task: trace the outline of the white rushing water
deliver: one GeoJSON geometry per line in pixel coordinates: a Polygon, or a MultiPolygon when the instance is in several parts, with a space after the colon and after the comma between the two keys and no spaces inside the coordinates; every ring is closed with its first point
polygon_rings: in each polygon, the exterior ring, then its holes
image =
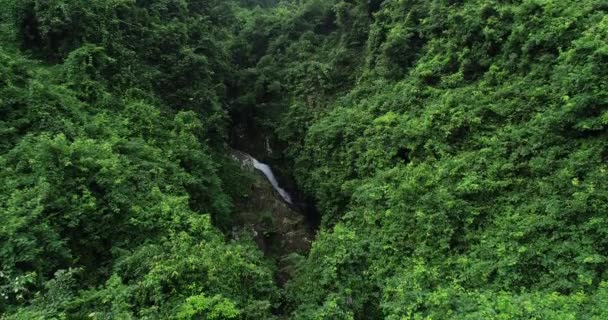
{"type": "Polygon", "coordinates": [[[254,168],[262,172],[271,184],[272,186],[286,203],[293,204],[291,197],[287,191],[280,187],[278,182],[270,167],[266,164],[259,161],[250,155],[243,152],[237,151],[237,155],[238,154],[245,158],[252,163],[254,168]]]}
{"type": "Polygon", "coordinates": [[[280,187],[277,180],[269,166],[265,164],[260,162],[256,158],[252,158],[253,163],[255,168],[262,172],[267,178],[273,187],[279,194],[283,198],[286,203],[292,204],[291,196],[284,189],[280,187]]]}

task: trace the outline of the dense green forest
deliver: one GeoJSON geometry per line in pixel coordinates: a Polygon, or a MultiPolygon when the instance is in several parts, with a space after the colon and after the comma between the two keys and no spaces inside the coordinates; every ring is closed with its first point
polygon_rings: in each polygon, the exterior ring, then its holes
{"type": "Polygon", "coordinates": [[[608,2],[599,0],[0,0],[0,319],[608,319],[608,2]],[[307,218],[316,235],[310,247],[292,245],[276,250],[259,244],[258,237],[270,238],[282,228],[275,213],[249,204],[263,202],[252,186],[257,176],[244,169],[232,155],[237,147],[269,162],[309,210],[292,207],[307,218]],[[264,234],[250,233],[244,217],[263,219],[264,234]]]}

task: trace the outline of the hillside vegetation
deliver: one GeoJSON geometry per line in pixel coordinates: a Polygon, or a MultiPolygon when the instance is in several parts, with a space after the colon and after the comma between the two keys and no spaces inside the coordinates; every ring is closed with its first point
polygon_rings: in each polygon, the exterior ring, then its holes
{"type": "Polygon", "coordinates": [[[608,319],[608,2],[601,0],[267,0],[0,0],[0,319],[608,319]],[[275,255],[263,251],[245,231],[235,236],[245,207],[255,215],[248,175],[230,156],[236,127],[251,127],[276,152],[266,156],[316,207],[322,221],[310,252],[275,255]]]}

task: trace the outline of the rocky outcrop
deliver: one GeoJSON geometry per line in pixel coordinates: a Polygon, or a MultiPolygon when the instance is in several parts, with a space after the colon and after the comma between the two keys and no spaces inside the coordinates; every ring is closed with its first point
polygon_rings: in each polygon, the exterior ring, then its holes
{"type": "Polygon", "coordinates": [[[248,188],[248,194],[236,203],[237,220],[241,230],[235,230],[235,234],[246,232],[251,235],[259,246],[267,255],[280,260],[293,253],[305,253],[310,248],[313,232],[306,221],[305,216],[294,207],[285,199],[285,195],[280,193],[278,185],[273,185],[267,176],[268,173],[264,173],[255,165],[256,159],[242,152],[234,151],[233,158],[239,162],[244,170],[250,173],[253,178],[248,188]]]}

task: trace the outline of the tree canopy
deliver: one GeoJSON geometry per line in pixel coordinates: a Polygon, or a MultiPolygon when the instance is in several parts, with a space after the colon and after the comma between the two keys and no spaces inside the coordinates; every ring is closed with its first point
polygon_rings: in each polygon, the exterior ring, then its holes
{"type": "Polygon", "coordinates": [[[262,1],[240,0],[0,0],[0,319],[608,319],[608,139],[608,4],[599,0],[426,0],[304,0],[262,1]],[[232,160],[230,147],[237,126],[246,126],[274,153],[268,156],[277,170],[294,178],[295,185],[319,212],[322,222],[309,253],[277,257],[262,251],[250,237],[237,233],[239,202],[250,196],[246,176],[232,160]]]}

